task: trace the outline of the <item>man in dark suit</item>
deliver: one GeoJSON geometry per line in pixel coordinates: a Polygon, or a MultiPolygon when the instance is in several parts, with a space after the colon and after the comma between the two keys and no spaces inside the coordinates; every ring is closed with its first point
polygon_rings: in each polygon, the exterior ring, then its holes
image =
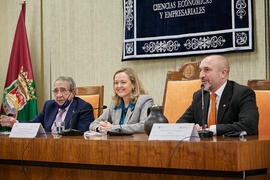
{"type": "MultiPolygon", "coordinates": [[[[67,77],[59,76],[54,83],[53,96],[54,94],[54,100],[49,100],[45,102],[42,112],[33,119],[28,122],[35,123],[41,123],[43,126],[46,132],[55,131],[58,122],[59,123],[64,122],[65,126],[65,129],[70,128],[70,120],[72,124],[72,129],[76,129],[84,132],[85,131],[89,130],[90,123],[94,120],[93,111],[90,111],[92,109],[92,105],[79,98],[75,97],[76,93],[76,85],[74,81],[71,77],[67,77]],[[74,113],[88,108],[90,112],[78,113],[74,113]],[[72,122],[71,120],[72,117],[72,122]]],[[[15,118],[2,115],[0,118],[0,122],[2,126],[7,126],[12,127],[15,122],[17,122],[15,118]]]]}
{"type": "MultiPolygon", "coordinates": [[[[254,91],[246,86],[240,85],[233,81],[228,80],[229,76],[229,62],[224,56],[216,55],[212,55],[203,59],[200,65],[200,78],[205,88],[204,95],[204,105],[205,103],[204,113],[205,117],[203,119],[207,120],[206,127],[216,135],[239,135],[240,133],[245,131],[248,135],[258,134],[258,123],[259,115],[254,91]],[[210,108],[213,103],[213,108],[212,112],[216,111],[213,117],[215,118],[213,123],[210,117],[212,113],[210,108]],[[212,103],[210,96],[216,96],[212,103]]],[[[177,122],[180,123],[195,123],[196,129],[201,131],[202,127],[202,91],[200,90],[194,93],[192,103],[186,111],[177,122]]]]}

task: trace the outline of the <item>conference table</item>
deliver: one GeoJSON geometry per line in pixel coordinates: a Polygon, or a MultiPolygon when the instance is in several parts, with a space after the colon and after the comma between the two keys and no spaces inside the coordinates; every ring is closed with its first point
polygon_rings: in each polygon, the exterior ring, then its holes
{"type": "Polygon", "coordinates": [[[149,141],[147,134],[135,134],[131,136],[71,136],[57,136],[47,133],[47,137],[33,138],[10,138],[6,135],[0,135],[0,179],[71,179],[75,180],[80,179],[141,179],[153,180],[182,179],[265,179],[270,179],[269,171],[270,165],[270,137],[251,136],[237,137],[221,137],[204,138],[197,141],[149,141]]]}

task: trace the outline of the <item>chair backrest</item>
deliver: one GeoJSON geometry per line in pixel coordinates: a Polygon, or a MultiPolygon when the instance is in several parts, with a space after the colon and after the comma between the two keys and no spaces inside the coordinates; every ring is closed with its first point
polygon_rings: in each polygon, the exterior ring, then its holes
{"type": "Polygon", "coordinates": [[[256,102],[258,107],[259,113],[259,122],[258,126],[259,136],[270,136],[270,118],[269,120],[270,114],[270,80],[248,80],[248,86],[252,88],[254,91],[256,95],[256,102]]]}
{"type": "MultiPolygon", "coordinates": [[[[97,108],[103,106],[104,96],[104,86],[86,86],[84,87],[77,87],[76,90],[76,96],[79,97],[92,105],[93,108],[97,108]]],[[[102,114],[103,110],[101,109],[97,109],[95,110],[94,111],[94,118],[96,119],[102,114]]]]}
{"type": "Polygon", "coordinates": [[[267,80],[248,80],[248,86],[254,90],[270,90],[270,79],[265,79],[267,80]]]}
{"type": "Polygon", "coordinates": [[[187,109],[191,103],[192,101],[193,93],[199,89],[200,89],[201,83],[199,79],[199,63],[197,62],[189,62],[191,63],[186,63],[182,64],[179,70],[180,71],[168,71],[167,75],[164,94],[163,100],[164,114],[170,123],[175,123],[182,115],[187,109]]]}

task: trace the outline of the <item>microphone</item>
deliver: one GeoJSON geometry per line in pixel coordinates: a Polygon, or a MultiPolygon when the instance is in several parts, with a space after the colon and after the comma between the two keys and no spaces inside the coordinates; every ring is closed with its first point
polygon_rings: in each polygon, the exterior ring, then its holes
{"type": "Polygon", "coordinates": [[[90,111],[88,112],[90,112],[97,109],[105,109],[108,107],[105,105],[102,106],[97,108],[93,108],[81,110],[77,111],[72,113],[70,120],[70,128],[62,131],[63,132],[57,133],[63,136],[78,136],[83,134],[84,132],[74,129],[72,129],[72,122],[74,114],[78,114],[86,112],[90,111]]]}
{"type": "Polygon", "coordinates": [[[118,129],[114,131],[107,131],[107,135],[112,136],[130,136],[134,134],[133,132],[123,129],[122,128],[120,124],[120,129],[118,129]]]}
{"type": "Polygon", "coordinates": [[[205,123],[204,116],[205,118],[204,113],[204,85],[202,82],[201,86],[202,102],[202,130],[198,131],[198,133],[201,139],[202,138],[208,138],[213,136],[213,132],[211,131],[206,130],[205,127],[205,123]]]}
{"type": "MultiPolygon", "coordinates": [[[[130,136],[134,134],[133,132],[123,129],[122,128],[121,123],[120,125],[120,129],[117,129],[113,131],[107,131],[107,135],[112,136],[130,136]]],[[[112,124],[113,123],[109,121],[111,121],[111,117],[108,121],[112,124]]]]}
{"type": "Polygon", "coordinates": [[[93,110],[100,109],[105,109],[108,107],[105,105],[102,106],[97,108],[86,109],[75,112],[78,113],[82,113],[93,110]]]}

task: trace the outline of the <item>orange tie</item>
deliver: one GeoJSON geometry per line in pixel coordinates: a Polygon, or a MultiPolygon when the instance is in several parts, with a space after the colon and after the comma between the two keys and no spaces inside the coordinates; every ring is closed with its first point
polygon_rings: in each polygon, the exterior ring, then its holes
{"type": "Polygon", "coordinates": [[[216,98],[216,94],[212,93],[211,96],[211,106],[210,113],[208,121],[208,129],[211,125],[215,125],[216,123],[216,104],[215,100],[216,98]]]}

